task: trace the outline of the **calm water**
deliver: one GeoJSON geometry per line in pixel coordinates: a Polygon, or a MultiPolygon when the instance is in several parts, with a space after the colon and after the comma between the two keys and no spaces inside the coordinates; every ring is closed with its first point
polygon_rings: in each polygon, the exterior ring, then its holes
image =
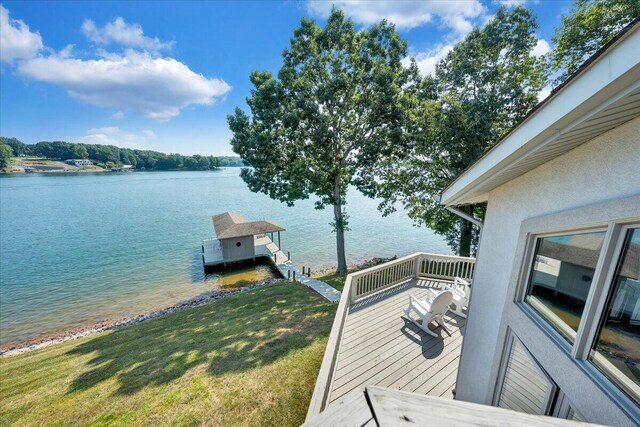
{"type": "MultiPolygon", "coordinates": [[[[225,211],[241,211],[250,219],[273,219],[288,229],[282,233],[282,246],[299,265],[309,266],[315,271],[335,265],[335,235],[330,232],[331,210],[314,211],[313,200],[302,201],[290,208],[261,194],[250,193],[239,176],[239,169],[232,168],[216,172],[138,172],[131,174],[35,175],[0,177],[0,343],[5,344],[61,330],[129,316],[162,307],[212,289],[240,284],[270,275],[267,268],[224,275],[204,275],[200,253],[202,239],[214,236],[210,215],[225,211]]],[[[379,256],[405,255],[419,250],[442,253],[451,253],[444,241],[427,229],[413,227],[410,219],[400,211],[384,219],[376,209],[377,202],[352,191],[347,199],[351,231],[347,233],[347,254],[349,264],[379,256]]]]}

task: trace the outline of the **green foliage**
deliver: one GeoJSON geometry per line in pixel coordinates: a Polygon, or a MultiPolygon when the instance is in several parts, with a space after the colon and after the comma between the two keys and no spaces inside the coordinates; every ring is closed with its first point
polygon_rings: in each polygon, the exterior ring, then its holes
{"type": "Polygon", "coordinates": [[[248,100],[251,116],[239,109],[227,119],[233,135],[231,143],[234,150],[250,168],[243,169],[241,176],[252,191],[264,193],[289,205],[313,195],[317,196],[316,209],[333,206],[338,258],[338,272],[347,271],[344,252],[344,232],[347,226],[344,210],[346,192],[351,184],[367,195],[373,194],[374,165],[403,145],[403,125],[407,110],[403,104],[403,88],[411,83],[415,67],[408,71],[400,64],[406,53],[407,43],[399,37],[393,26],[384,21],[368,29],[357,31],[352,21],[348,20],[341,11],[334,9],[324,29],[305,17],[294,33],[290,46],[283,52],[283,64],[276,78],[269,72],[254,71],[250,78],[254,87],[248,100]]]}
{"type": "Polygon", "coordinates": [[[636,0],[576,0],[570,14],[562,17],[562,26],[557,29],[553,38],[555,45],[554,49],[550,54],[548,66],[551,72],[561,72],[554,83],[561,83],[578,69],[582,63],[608,42],[624,27],[640,16],[640,2],[636,0]]]}
{"type": "Polygon", "coordinates": [[[3,169],[10,165],[11,158],[14,154],[13,150],[11,146],[3,142],[1,143],[0,144],[0,169],[3,169]]]}
{"type": "Polygon", "coordinates": [[[87,159],[88,157],[88,151],[86,147],[82,144],[73,144],[72,150],[73,158],[76,159],[87,159]]]}
{"type": "MultiPolygon", "coordinates": [[[[537,93],[544,87],[546,77],[542,62],[530,53],[536,43],[535,31],[537,24],[531,11],[521,6],[510,9],[501,8],[493,19],[482,29],[475,29],[437,65],[435,77],[426,77],[415,93],[415,111],[412,124],[407,127],[412,142],[409,154],[395,159],[378,172],[382,183],[377,192],[385,201],[380,207],[386,213],[393,211],[397,202],[402,203],[416,222],[428,226],[438,233],[444,235],[452,249],[459,254],[467,256],[473,253],[477,243],[478,231],[468,222],[443,209],[434,198],[458,175],[493,145],[537,103],[537,93]]],[[[484,206],[464,206],[462,210],[482,218],[484,214],[484,206]]]]}
{"type": "Polygon", "coordinates": [[[20,141],[16,138],[0,137],[0,144],[5,144],[11,146],[12,150],[14,156],[21,156],[27,154],[26,145],[20,141]]]}
{"type": "Polygon", "coordinates": [[[179,154],[169,154],[148,150],[135,150],[108,145],[72,143],[61,141],[42,141],[35,144],[25,144],[15,138],[0,137],[0,142],[9,146],[13,149],[14,156],[27,155],[43,157],[59,160],[76,159],[88,159],[114,167],[120,166],[124,164],[132,164],[136,169],[155,170],[214,170],[221,166],[243,166],[242,161],[237,157],[221,157],[196,155],[192,156],[183,156],[179,154]]]}

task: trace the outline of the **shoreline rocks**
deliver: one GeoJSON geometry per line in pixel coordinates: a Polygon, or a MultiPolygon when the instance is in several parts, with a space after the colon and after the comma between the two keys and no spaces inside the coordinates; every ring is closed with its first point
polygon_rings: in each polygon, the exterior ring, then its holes
{"type": "Polygon", "coordinates": [[[140,323],[160,316],[195,307],[231,296],[242,292],[246,292],[254,289],[272,284],[287,281],[283,279],[274,278],[270,278],[259,282],[228,291],[220,290],[213,290],[205,292],[171,306],[128,318],[97,324],[87,327],[83,327],[50,334],[47,336],[12,344],[6,347],[0,347],[0,357],[15,355],[88,336],[101,332],[113,330],[140,323]]]}
{"type": "MultiPolygon", "coordinates": [[[[85,327],[74,328],[52,333],[45,336],[0,347],[0,357],[10,356],[23,353],[95,334],[100,332],[113,330],[139,323],[161,316],[215,301],[243,292],[249,291],[253,289],[275,283],[286,281],[286,279],[270,278],[252,284],[228,291],[220,290],[213,290],[205,292],[171,306],[135,316],[114,321],[104,322],[85,327]]],[[[389,258],[382,258],[378,257],[367,260],[359,264],[349,265],[349,270],[360,270],[398,259],[394,256],[389,258]]],[[[335,272],[335,267],[327,269],[321,270],[314,274],[315,277],[335,272]]]]}

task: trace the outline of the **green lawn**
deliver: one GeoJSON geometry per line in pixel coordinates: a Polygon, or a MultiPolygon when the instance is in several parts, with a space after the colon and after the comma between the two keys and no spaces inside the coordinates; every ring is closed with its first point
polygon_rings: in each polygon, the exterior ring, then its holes
{"type": "Polygon", "coordinates": [[[323,355],[336,306],[300,284],[284,283],[261,288],[198,307],[163,316],[140,324],[23,354],[0,359],[0,425],[226,425],[298,425],[303,422],[323,355]]]}
{"type": "Polygon", "coordinates": [[[346,275],[339,275],[335,273],[325,275],[316,277],[317,279],[326,283],[338,290],[339,290],[341,293],[345,285],[346,275]]]}

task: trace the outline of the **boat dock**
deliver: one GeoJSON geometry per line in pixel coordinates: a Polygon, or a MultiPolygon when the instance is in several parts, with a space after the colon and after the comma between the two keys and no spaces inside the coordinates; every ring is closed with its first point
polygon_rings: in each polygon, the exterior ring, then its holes
{"type": "MultiPolygon", "coordinates": [[[[243,259],[236,259],[232,262],[238,262],[250,260],[254,260],[257,258],[265,258],[270,260],[283,278],[291,278],[311,288],[331,302],[338,302],[341,296],[340,292],[327,284],[308,275],[303,273],[273,241],[269,236],[255,236],[254,242],[255,253],[243,259]]],[[[223,265],[226,263],[223,256],[220,241],[213,238],[204,240],[202,246],[202,255],[205,268],[223,265]]]]}
{"type": "Polygon", "coordinates": [[[273,255],[279,252],[282,253],[276,244],[267,236],[255,236],[254,242],[255,252],[249,255],[231,260],[225,260],[223,255],[221,243],[218,239],[212,238],[204,240],[202,244],[202,250],[203,262],[205,267],[212,267],[239,262],[254,260],[257,258],[265,257],[273,259],[273,255]]]}

